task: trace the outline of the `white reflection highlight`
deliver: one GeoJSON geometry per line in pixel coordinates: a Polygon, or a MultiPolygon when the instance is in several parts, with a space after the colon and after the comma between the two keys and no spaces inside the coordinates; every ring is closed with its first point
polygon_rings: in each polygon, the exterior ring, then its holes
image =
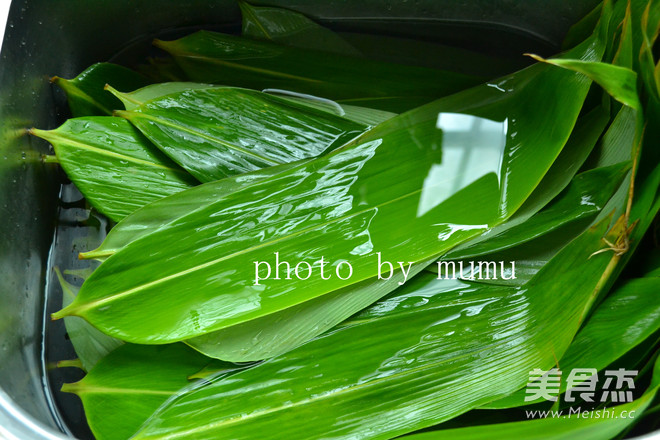
{"type": "Polygon", "coordinates": [[[421,216],[435,207],[457,192],[489,173],[494,173],[501,182],[500,173],[503,155],[506,142],[508,123],[507,119],[501,122],[465,114],[453,113],[439,113],[435,127],[443,131],[442,142],[442,164],[432,164],[425,179],[418,208],[417,215],[421,216]]]}

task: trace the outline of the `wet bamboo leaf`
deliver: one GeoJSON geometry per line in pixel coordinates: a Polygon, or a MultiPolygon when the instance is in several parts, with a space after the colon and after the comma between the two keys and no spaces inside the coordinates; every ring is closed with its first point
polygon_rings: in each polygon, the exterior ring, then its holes
{"type": "Polygon", "coordinates": [[[567,69],[573,70],[584,74],[600,85],[604,89],[614,98],[621,103],[634,109],[639,110],[641,106],[637,90],[637,73],[627,68],[601,62],[585,62],[580,60],[560,59],[549,59],[547,60],[537,56],[533,56],[536,60],[567,69]]]}
{"type": "Polygon", "coordinates": [[[282,8],[254,6],[240,0],[239,4],[242,14],[242,35],[246,37],[273,42],[278,44],[300,48],[312,49],[346,55],[360,56],[359,52],[334,32],[314,22],[300,13],[282,8]]]}
{"type": "MultiPolygon", "coordinates": [[[[274,89],[266,92],[277,95],[282,99],[294,102],[297,105],[304,105],[313,109],[322,110],[334,115],[340,116],[354,122],[374,126],[397,115],[391,112],[348,105],[341,105],[329,100],[308,95],[290,94],[274,89]]],[[[123,102],[126,110],[134,110],[147,102],[167,95],[189,90],[212,88],[216,86],[201,83],[181,82],[171,82],[150,85],[130,93],[124,93],[118,92],[111,87],[107,89],[123,102]]]]}
{"type": "MultiPolygon", "coordinates": [[[[628,260],[660,210],[660,195],[657,194],[660,187],[660,165],[658,165],[642,184],[638,188],[630,214],[630,218],[636,221],[636,227],[632,229],[628,238],[630,244],[627,252],[622,255],[614,255],[613,259],[617,261],[617,265],[613,267],[611,278],[602,288],[602,292],[606,292],[611,284],[618,276],[622,268],[628,260]]],[[[503,408],[507,408],[520,405],[522,391],[518,392],[501,400],[490,403],[487,407],[495,409],[503,408]]],[[[626,199],[622,198],[616,202],[624,206],[626,203],[626,199]]],[[[619,339],[625,335],[618,334],[619,339]]],[[[605,353],[611,353],[611,351],[605,350],[605,353]]],[[[637,324],[642,325],[645,323],[638,323],[637,324]]]]}
{"type": "MultiPolygon", "coordinates": [[[[270,358],[287,352],[338,324],[348,317],[368,306],[400,286],[405,280],[400,271],[385,281],[374,279],[365,281],[266,316],[241,324],[184,341],[193,348],[210,357],[233,362],[255,361],[270,358]]],[[[416,276],[430,262],[424,262],[411,267],[408,278],[416,276]]]]}
{"type": "Polygon", "coordinates": [[[120,102],[114,97],[103,89],[106,83],[112,83],[118,90],[129,91],[148,85],[151,81],[139,74],[125,67],[109,63],[97,63],[88,68],[74,79],[65,79],[56,76],[51,80],[66,93],[70,109],[73,117],[92,116],[110,116],[113,110],[120,108],[120,102]]]}
{"type": "Polygon", "coordinates": [[[265,92],[276,95],[283,99],[294,102],[294,103],[314,109],[328,112],[357,123],[365,124],[371,126],[375,126],[397,115],[391,112],[370,108],[346,104],[340,104],[334,101],[310,95],[295,93],[288,91],[276,89],[266,89],[265,92]]]}
{"type": "MultiPolygon", "coordinates": [[[[186,339],[262,317],[376,276],[380,272],[376,258],[405,264],[426,261],[509,217],[518,209],[542,179],[568,139],[590,84],[585,76],[546,65],[538,65],[498,82],[496,88],[486,85],[386,121],[342,149],[231,194],[168,227],[129,244],[104,262],[83,286],[76,303],[53,316],[60,317],[76,313],[108,333],[130,341],[157,343],[186,339]],[[304,262],[319,270],[321,256],[332,270],[345,268],[339,277],[263,281],[267,269],[257,262],[273,262],[275,252],[293,263],[304,262]],[[476,142],[487,147],[472,163],[466,157],[464,170],[451,155],[471,150],[476,142]],[[563,105],[527,107],[547,95],[563,105]],[[351,264],[352,276],[347,277],[348,263],[339,264],[346,259],[351,264]],[[547,119],[555,121],[551,127],[544,123],[547,119]],[[149,259],[144,258],[144,249],[149,249],[149,259]]],[[[576,49],[572,55],[597,56],[599,41],[593,39],[576,49]]]]}
{"type": "MultiPolygon", "coordinates": [[[[74,317],[68,317],[64,321],[68,336],[76,352],[81,363],[81,367],[86,371],[90,371],[94,365],[114,349],[123,344],[120,340],[110,337],[101,332],[80,318],[74,317]]],[[[57,267],[54,270],[61,286],[63,294],[63,306],[70,304],[77,295],[79,288],[66,281],[57,267]]]]}
{"type": "MultiPolygon", "coordinates": [[[[655,295],[660,289],[660,279],[651,277],[630,280],[610,294],[603,303],[599,305],[569,347],[564,356],[560,359],[559,364],[563,371],[570,371],[574,368],[594,368],[600,371],[634,348],[660,329],[660,306],[655,295]]],[[[525,388],[511,395],[484,407],[492,409],[510,408],[527,405],[535,402],[525,402],[525,388]]],[[[561,383],[561,392],[566,391],[567,385],[565,381],[561,383]]]]}
{"type": "Polygon", "coordinates": [[[156,40],[154,44],[170,53],[193,81],[213,83],[251,88],[259,90],[274,88],[321,96],[338,102],[396,112],[401,112],[478,84],[482,79],[441,70],[387,63],[317,51],[280,46],[275,44],[206,31],[201,31],[175,41],[164,41],[156,40]]]}
{"type": "Polygon", "coordinates": [[[46,140],[53,145],[58,161],[69,177],[92,205],[102,213],[114,221],[118,221],[137,209],[153,201],[191,187],[198,182],[164,155],[126,121],[120,118],[101,116],[69,119],[56,130],[47,130],[30,129],[30,133],[46,140]]]}
{"type": "Polygon", "coordinates": [[[300,165],[298,162],[265,168],[258,171],[239,175],[200,185],[185,192],[180,192],[168,197],[157,200],[135,211],[120,222],[112,229],[99,248],[79,255],[81,259],[105,259],[122,249],[130,243],[146,235],[165,229],[181,218],[189,215],[208,206],[220,198],[246,187],[256,182],[270,177],[300,165]]]}
{"type": "Polygon", "coordinates": [[[396,294],[375,304],[342,326],[284,355],[264,362],[232,376],[231,380],[219,379],[187,391],[160,408],[133,438],[138,439],[182,438],[247,439],[258,435],[262,438],[390,438],[441,422],[523,386],[533,368],[547,368],[555,363],[553,352],[559,356],[565,351],[579,326],[582,308],[589,305],[592,289],[596,289],[611,258],[604,254],[588,257],[599,245],[608,223],[603,221],[597,228],[588,231],[557,255],[524,289],[513,289],[500,286],[466,285],[456,281],[419,277],[396,294]]]}
{"type": "MultiPolygon", "coordinates": [[[[391,280],[384,282],[373,280],[363,282],[353,288],[345,289],[321,298],[309,301],[263,318],[186,341],[192,347],[211,357],[238,362],[263,359],[283,353],[337,324],[348,316],[370,304],[395,288],[404,280],[402,274],[396,273],[391,280]]],[[[228,193],[236,190],[235,186],[273,175],[291,164],[268,168],[259,172],[246,174],[199,186],[185,194],[180,193],[168,198],[159,200],[137,211],[112,229],[101,248],[81,255],[85,258],[104,258],[116,252],[120,248],[142,236],[164,228],[176,219],[173,214],[186,215],[228,193]],[[208,194],[202,199],[201,193],[208,194]]],[[[415,265],[410,271],[409,277],[416,275],[426,264],[415,265]]]]}
{"type": "Polygon", "coordinates": [[[120,111],[114,113],[126,118],[167,155],[202,182],[206,182],[266,167],[317,156],[337,148],[366,130],[367,126],[321,111],[304,110],[292,103],[264,93],[234,88],[203,88],[180,92],[151,100],[131,111],[120,111]]]}
{"type": "MultiPolygon", "coordinates": [[[[608,166],[621,161],[628,160],[632,160],[637,128],[637,114],[635,110],[624,106],[620,110],[601,140],[600,144],[595,151],[595,154],[587,162],[586,167],[597,167],[608,166]]],[[[615,218],[623,214],[629,194],[630,177],[626,177],[620,187],[601,213],[599,218],[603,218],[614,210],[615,218]]]]}
{"type": "Polygon", "coordinates": [[[143,87],[131,92],[122,93],[113,88],[111,84],[106,85],[107,91],[111,93],[123,103],[124,109],[130,111],[135,110],[149,101],[169,95],[192,90],[215,88],[221,87],[210,84],[187,82],[163,82],[143,87]]]}
{"type": "Polygon", "coordinates": [[[493,424],[447,430],[433,431],[402,437],[406,440],[431,440],[451,438],[453,440],[474,440],[486,438],[494,438],[528,440],[560,440],[578,438],[582,440],[609,440],[641,418],[645,410],[650,407],[660,388],[660,360],[656,360],[651,385],[641,397],[631,402],[607,408],[607,412],[600,408],[585,414],[581,412],[577,415],[566,410],[562,416],[556,417],[551,416],[538,419],[511,423],[493,424]]]}
{"type": "Polygon", "coordinates": [[[450,252],[442,258],[451,259],[463,259],[500,251],[519,245],[566,225],[588,218],[595,218],[605,205],[618,187],[630,168],[629,161],[621,164],[596,169],[582,173],[575,177],[565,192],[561,194],[546,207],[528,220],[497,235],[493,235],[487,240],[456,252],[450,252]]]}
{"type": "Polygon", "coordinates": [[[592,222],[590,217],[577,222],[568,224],[536,238],[505,250],[478,256],[472,258],[456,260],[449,260],[442,258],[435,263],[427,267],[428,271],[436,274],[440,273],[443,277],[450,276],[454,273],[474,282],[499,285],[514,286],[522,286],[532,279],[545,265],[567,245],[589,227],[592,222]],[[479,262],[515,262],[515,278],[511,264],[498,265],[498,276],[493,278],[492,273],[488,278],[483,263],[480,271],[479,262]]]}
{"type": "MultiPolygon", "coordinates": [[[[467,248],[480,245],[480,243],[505,232],[510,229],[518,226],[526,221],[540,210],[565,189],[590,154],[601,135],[608,121],[608,117],[605,111],[599,106],[578,120],[574,129],[566,145],[534,191],[516,213],[504,223],[489,230],[480,236],[460,245],[444,257],[450,259],[460,259],[469,257],[467,248]]],[[[618,161],[622,162],[630,159],[630,153],[618,161]]]]}
{"type": "Polygon", "coordinates": [[[118,348],[104,358],[79,382],[62,385],[62,391],[77,394],[83,402],[88,423],[97,440],[127,440],[153,412],[169,398],[189,384],[188,376],[197,372],[209,363],[209,359],[182,344],[176,344],[160,346],[140,346],[127,344],[118,348]]]}

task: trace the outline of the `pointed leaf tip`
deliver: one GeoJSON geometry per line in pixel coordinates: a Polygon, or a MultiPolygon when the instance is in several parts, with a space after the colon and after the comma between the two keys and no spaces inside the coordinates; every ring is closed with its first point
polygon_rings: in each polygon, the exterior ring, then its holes
{"type": "Polygon", "coordinates": [[[166,41],[155,38],[152,42],[152,45],[159,48],[163,49],[167,46],[167,42],[166,41]]]}

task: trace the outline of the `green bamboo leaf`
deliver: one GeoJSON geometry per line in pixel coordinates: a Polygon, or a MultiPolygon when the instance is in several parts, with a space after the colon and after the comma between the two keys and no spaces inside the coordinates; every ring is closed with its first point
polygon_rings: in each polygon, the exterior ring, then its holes
{"type": "MultiPolygon", "coordinates": [[[[602,370],[641,343],[660,329],[660,306],[655,295],[660,290],[660,279],[651,277],[630,280],[610,294],[603,303],[599,305],[558,363],[562,371],[570,371],[574,368],[594,368],[602,370]]],[[[536,402],[525,402],[526,394],[524,388],[507,397],[485,406],[490,409],[497,409],[517,407],[536,402]]],[[[561,382],[561,393],[567,389],[567,383],[561,382]]]]}
{"type": "Polygon", "coordinates": [[[140,346],[127,344],[118,348],[102,359],[98,363],[81,381],[62,385],[62,391],[77,394],[83,403],[88,424],[97,440],[127,440],[157,408],[183,388],[189,384],[188,376],[197,372],[209,363],[209,359],[182,344],[176,344],[160,346],[140,346]]]}
{"type": "MultiPolygon", "coordinates": [[[[104,331],[125,340],[158,343],[187,339],[268,315],[379,275],[377,257],[406,266],[441,255],[453,246],[505,220],[518,209],[542,179],[568,139],[590,84],[583,75],[539,64],[497,83],[495,88],[488,84],[386,121],[339,150],[223,197],[210,206],[177,220],[174,225],[131,243],[102,264],[83,286],[76,303],[53,316],[57,318],[71,314],[82,316],[104,331]],[[316,268],[316,275],[306,280],[271,279],[259,284],[267,269],[256,262],[273,262],[275,252],[296,264],[301,261],[316,268]],[[342,266],[345,272],[326,281],[318,276],[321,256],[333,271],[342,266]],[[528,108],[544,96],[552,96],[564,105],[528,108]],[[478,157],[462,156],[477,145],[484,149],[478,157]],[[149,259],[144,258],[144,249],[149,249],[149,259]],[[456,161],[465,161],[463,170],[456,161]],[[349,263],[353,274],[347,277],[349,263]],[[394,226],[406,224],[405,230],[394,226]]],[[[594,38],[575,50],[587,57],[597,56],[599,44],[594,38]]]]}
{"type": "Polygon", "coordinates": [[[428,266],[427,270],[436,274],[440,273],[444,277],[453,273],[462,275],[466,279],[481,283],[510,286],[522,286],[532,279],[542,268],[564,248],[592,224],[591,218],[586,218],[581,221],[570,223],[536,238],[505,250],[467,259],[453,260],[440,259],[435,264],[428,266]],[[485,276],[485,266],[480,269],[479,262],[515,262],[515,277],[510,263],[500,267],[499,277],[489,276],[485,276]]]}
{"type": "Polygon", "coordinates": [[[69,119],[61,126],[54,130],[31,129],[30,133],[46,140],[53,145],[58,161],[69,177],[92,205],[102,213],[114,221],[118,221],[137,209],[155,200],[198,184],[192,177],[160,152],[129,123],[121,118],[102,116],[89,117],[69,119]]]}
{"type": "MultiPolygon", "coordinates": [[[[294,102],[297,105],[302,105],[343,117],[354,122],[374,126],[397,115],[391,112],[348,105],[341,105],[329,100],[309,95],[291,94],[284,91],[273,89],[265,92],[278,95],[282,99],[294,102]]],[[[157,98],[187,90],[212,88],[216,86],[201,83],[183,82],[170,82],[150,85],[130,93],[122,93],[115,90],[111,87],[105,87],[123,102],[126,110],[134,110],[147,102],[157,98]]]]}
{"type": "MultiPolygon", "coordinates": [[[[534,191],[515,214],[504,223],[489,230],[480,236],[456,247],[445,258],[465,259],[469,255],[463,254],[463,250],[487,240],[525,222],[545,206],[564,189],[582,166],[599,139],[608,122],[609,117],[603,108],[599,106],[578,120],[574,129],[566,145],[534,191]]],[[[626,161],[630,154],[619,161],[620,162],[626,161]]]]}
{"type": "MultiPolygon", "coordinates": [[[[637,124],[638,115],[636,111],[629,107],[623,106],[604,135],[594,154],[587,162],[585,167],[599,167],[612,165],[619,162],[633,159],[633,153],[636,140],[638,127],[637,124]]],[[[629,195],[630,178],[626,177],[620,187],[601,213],[599,218],[604,218],[604,216],[613,211],[616,219],[624,213],[629,195]]]]}
{"type": "Polygon", "coordinates": [[[441,422],[523,386],[528,379],[528,372],[535,368],[548,368],[555,363],[553,353],[559,356],[565,351],[580,324],[581,309],[589,304],[593,291],[600,283],[611,258],[602,254],[588,258],[599,246],[608,222],[602,222],[565,248],[523,289],[514,289],[501,286],[473,285],[425,276],[418,277],[396,294],[375,304],[340,327],[290,352],[239,372],[229,380],[211,380],[209,384],[184,391],[159,409],[135,435],[133,439],[192,438],[236,439],[261,438],[390,438],[441,422]]]}
{"type": "Polygon", "coordinates": [[[310,95],[295,93],[288,91],[276,89],[265,89],[264,92],[276,95],[283,99],[314,109],[321,110],[340,116],[345,119],[371,126],[375,126],[383,122],[396,116],[396,113],[370,108],[346,104],[340,104],[334,101],[310,95]]]}
{"type": "Polygon", "coordinates": [[[206,182],[266,167],[317,156],[340,146],[366,130],[368,127],[322,111],[303,110],[291,102],[264,93],[234,88],[201,88],[181,92],[150,100],[131,111],[119,111],[114,113],[126,118],[167,155],[202,182],[206,182]],[[182,150],[181,145],[188,146],[182,150]]]}
{"type": "Polygon", "coordinates": [[[210,84],[187,82],[164,82],[146,86],[130,92],[118,92],[110,83],[104,88],[122,102],[124,109],[130,111],[135,110],[149,101],[169,95],[191,90],[215,88],[221,87],[210,84]]]}
{"type": "Polygon", "coordinates": [[[53,77],[52,81],[66,93],[70,109],[73,117],[90,116],[106,116],[111,115],[113,110],[119,108],[120,104],[118,100],[102,89],[106,83],[113,83],[118,89],[129,91],[148,85],[151,81],[139,74],[125,67],[109,63],[98,63],[89,67],[75,78],[70,80],[57,77],[53,77]]]}
{"type": "MultiPolygon", "coordinates": [[[[120,340],[110,337],[101,332],[82,319],[75,317],[67,317],[64,322],[69,338],[81,363],[81,367],[86,371],[90,371],[94,365],[114,349],[123,344],[120,340]]],[[[79,288],[67,282],[57,266],[54,270],[63,292],[63,306],[69,305],[77,295],[79,288]]]]}
{"type": "Polygon", "coordinates": [[[176,193],[171,196],[159,199],[133,212],[113,227],[99,248],[78,255],[82,259],[98,259],[103,260],[125,247],[131,242],[151,233],[165,229],[179,219],[189,215],[208,206],[222,197],[246,187],[262,179],[266,179],[298,166],[301,162],[293,162],[239,175],[200,185],[183,192],[176,193]]]}
{"type": "MultiPolygon", "coordinates": [[[[363,309],[397,288],[406,281],[403,274],[399,272],[386,281],[375,279],[367,280],[320,297],[266,316],[231,327],[183,341],[193,348],[210,357],[232,362],[241,362],[262,360],[283,354],[335,326],[358,311],[363,309]]],[[[411,267],[407,277],[412,278],[422,271],[429,261],[411,267]]]]}
{"type": "Polygon", "coordinates": [[[607,63],[565,59],[545,59],[536,55],[530,55],[536,60],[581,73],[587,76],[597,83],[615,99],[625,105],[637,110],[642,109],[637,91],[637,74],[631,69],[607,63]]]}
{"type": "MultiPolygon", "coordinates": [[[[639,187],[631,210],[630,217],[638,224],[629,235],[630,246],[629,251],[621,256],[614,255],[616,259],[620,258],[617,266],[613,268],[611,279],[613,280],[617,278],[625,264],[632,254],[660,210],[660,195],[658,191],[660,188],[660,164],[654,170],[639,187]]],[[[494,409],[507,408],[520,405],[521,399],[521,390],[517,393],[500,400],[491,403],[485,407],[494,409]]],[[[611,281],[604,285],[601,291],[606,292],[609,288],[611,281]]],[[[622,205],[626,205],[626,200],[623,198],[617,202],[622,205]]]]}
{"type": "Polygon", "coordinates": [[[619,45],[616,52],[613,57],[612,64],[633,70],[634,65],[633,61],[634,59],[633,32],[631,10],[631,6],[629,2],[620,2],[618,6],[625,4],[625,14],[621,24],[621,34],[619,38],[619,45]]]}
{"type": "Polygon", "coordinates": [[[320,96],[343,103],[397,112],[401,112],[478,84],[482,79],[447,71],[376,61],[324,52],[281,46],[275,44],[206,31],[198,32],[175,41],[155,40],[154,44],[172,55],[191,80],[195,81],[239,86],[261,90],[271,88],[283,89],[320,96]]]}
{"type": "Polygon", "coordinates": [[[495,235],[491,235],[489,239],[457,251],[451,251],[442,258],[446,259],[464,259],[476,256],[502,251],[524,243],[568,224],[577,222],[589,218],[593,219],[601,211],[630,169],[630,162],[625,162],[608,167],[599,168],[582,173],[575,177],[569,187],[546,207],[526,221],[495,235]]]}
{"type": "Polygon", "coordinates": [[[238,1],[242,14],[242,36],[272,42],[282,45],[331,52],[343,55],[360,56],[359,52],[334,32],[314,22],[300,13],[282,8],[253,6],[243,1],[238,1]]]}
{"type": "Polygon", "coordinates": [[[556,417],[550,416],[543,418],[518,422],[504,423],[435,431],[405,436],[404,440],[430,440],[451,438],[453,440],[473,440],[487,438],[513,438],[521,440],[561,440],[578,438],[582,440],[607,440],[611,439],[641,418],[643,413],[650,407],[660,388],[660,360],[656,360],[653,373],[653,381],[651,385],[642,396],[632,402],[614,406],[605,410],[601,408],[588,412],[571,413],[566,409],[562,416],[556,417]]]}
{"type": "MultiPolygon", "coordinates": [[[[401,273],[396,273],[391,279],[385,282],[370,280],[321,298],[315,299],[247,323],[192,339],[184,342],[208,356],[235,362],[259,360],[283,353],[337,324],[348,316],[372,303],[392,290],[404,281],[401,273]]],[[[178,218],[175,213],[181,216],[201,207],[236,189],[239,184],[245,185],[254,180],[273,175],[293,165],[287,164],[198,186],[186,193],[179,193],[141,208],[114,227],[100,248],[80,255],[84,258],[104,258],[113,254],[120,248],[142,236],[164,228],[178,218]]],[[[408,277],[414,277],[427,263],[413,266],[408,277]]]]}

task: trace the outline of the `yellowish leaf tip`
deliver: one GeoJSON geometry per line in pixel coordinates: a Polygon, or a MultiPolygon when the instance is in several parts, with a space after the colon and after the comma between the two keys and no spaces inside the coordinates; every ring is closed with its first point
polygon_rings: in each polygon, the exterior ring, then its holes
{"type": "Polygon", "coordinates": [[[544,58],[536,54],[530,53],[525,53],[522,55],[530,57],[539,62],[546,62],[548,61],[544,58]]]}
{"type": "Polygon", "coordinates": [[[69,360],[63,360],[56,363],[57,368],[78,368],[84,370],[84,368],[80,359],[73,359],[69,360]]]}
{"type": "Polygon", "coordinates": [[[51,320],[55,321],[75,314],[75,307],[72,307],[73,304],[70,304],[70,305],[56,312],[51,314],[51,320]]]}

